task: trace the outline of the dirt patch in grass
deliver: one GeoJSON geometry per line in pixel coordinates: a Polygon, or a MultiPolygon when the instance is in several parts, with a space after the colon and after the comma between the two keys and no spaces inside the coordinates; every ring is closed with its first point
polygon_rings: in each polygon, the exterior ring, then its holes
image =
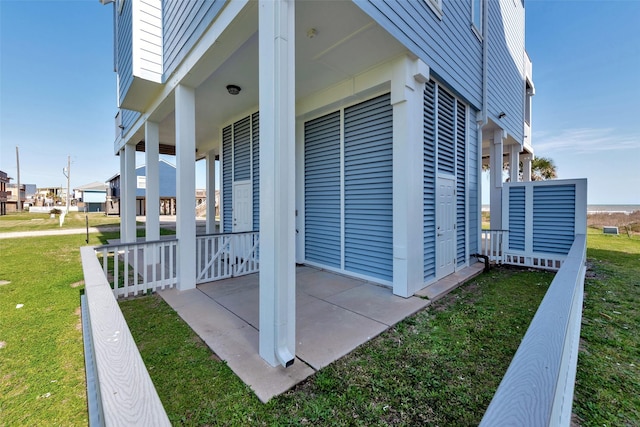
{"type": "Polygon", "coordinates": [[[80,280],[82,281],[75,282],[69,285],[73,288],[77,288],[81,286],[84,286],[85,284],[84,280],[80,280]]]}

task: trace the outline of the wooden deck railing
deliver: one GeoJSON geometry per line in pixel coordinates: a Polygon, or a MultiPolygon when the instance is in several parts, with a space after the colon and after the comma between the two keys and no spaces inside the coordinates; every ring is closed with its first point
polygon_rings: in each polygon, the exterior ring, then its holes
{"type": "Polygon", "coordinates": [[[81,255],[85,284],[85,294],[83,305],[83,324],[85,347],[89,354],[86,359],[88,375],[88,396],[89,420],[91,426],[167,426],[171,425],[113,293],[92,247],[81,247],[81,255]]]}
{"type": "Polygon", "coordinates": [[[216,280],[258,272],[259,268],[259,231],[250,232],[211,234],[196,237],[196,252],[197,278],[196,283],[204,283],[216,280]]]}
{"type": "Polygon", "coordinates": [[[570,426],[571,412],[576,372],[583,302],[586,254],[586,235],[576,235],[570,251],[552,282],[529,327],[481,422],[481,426],[511,425],[532,426],[570,426]]]}
{"type": "Polygon", "coordinates": [[[487,256],[490,262],[500,264],[504,263],[505,250],[507,246],[508,230],[489,230],[483,229],[481,232],[481,245],[482,253],[480,254],[487,256]]]}
{"type": "Polygon", "coordinates": [[[175,264],[177,247],[177,239],[146,242],[112,244],[98,247],[95,250],[101,261],[104,273],[111,285],[116,298],[132,296],[175,286],[177,282],[177,277],[175,264]]]}

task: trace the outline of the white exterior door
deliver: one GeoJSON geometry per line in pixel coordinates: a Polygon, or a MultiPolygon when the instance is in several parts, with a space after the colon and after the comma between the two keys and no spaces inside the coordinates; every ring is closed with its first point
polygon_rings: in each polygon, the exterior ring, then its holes
{"type": "Polygon", "coordinates": [[[436,195],[436,260],[437,264],[436,277],[440,278],[455,272],[455,195],[454,191],[455,187],[455,180],[451,178],[438,177],[436,195]]]}
{"type": "Polygon", "coordinates": [[[237,181],[233,183],[233,209],[232,214],[233,218],[232,227],[232,232],[237,232],[252,231],[253,225],[253,213],[252,190],[252,183],[249,179],[244,181],[237,181]]]}

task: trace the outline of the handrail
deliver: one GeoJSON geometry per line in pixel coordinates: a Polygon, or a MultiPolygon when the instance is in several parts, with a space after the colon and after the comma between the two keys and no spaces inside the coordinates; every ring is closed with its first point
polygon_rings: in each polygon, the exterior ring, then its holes
{"type": "Polygon", "coordinates": [[[571,412],[576,373],[586,266],[586,234],[576,235],[567,257],[554,278],[527,331],[481,422],[480,426],[511,425],[544,426],[570,426],[571,412]]]}
{"type": "Polygon", "coordinates": [[[113,426],[147,425],[160,426],[171,426],[169,420],[131,334],[125,319],[118,305],[100,264],[95,255],[94,247],[86,246],[81,248],[81,254],[84,276],[90,336],[97,374],[98,395],[101,401],[103,420],[98,425],[113,426]]]}
{"type": "Polygon", "coordinates": [[[104,245],[94,247],[96,251],[104,249],[108,249],[116,247],[127,246],[143,246],[151,244],[160,243],[164,243],[172,241],[178,241],[177,237],[171,236],[170,238],[155,240],[150,241],[146,240],[145,241],[127,242],[112,243],[104,245]]]}

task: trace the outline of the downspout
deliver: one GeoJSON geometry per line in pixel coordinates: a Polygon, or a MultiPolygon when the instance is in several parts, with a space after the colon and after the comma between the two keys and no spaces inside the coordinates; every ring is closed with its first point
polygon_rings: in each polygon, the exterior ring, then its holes
{"type": "MultiPolygon", "coordinates": [[[[483,128],[488,122],[488,111],[487,107],[488,97],[488,46],[489,42],[488,38],[489,10],[488,12],[489,0],[482,0],[482,77],[482,104],[480,113],[477,121],[479,150],[478,163],[478,204],[477,208],[481,213],[482,209],[482,185],[480,184],[482,180],[482,150],[483,128]]],[[[480,213],[477,235],[477,241],[481,242],[482,236],[481,227],[482,229],[481,215],[480,213]]]]}

